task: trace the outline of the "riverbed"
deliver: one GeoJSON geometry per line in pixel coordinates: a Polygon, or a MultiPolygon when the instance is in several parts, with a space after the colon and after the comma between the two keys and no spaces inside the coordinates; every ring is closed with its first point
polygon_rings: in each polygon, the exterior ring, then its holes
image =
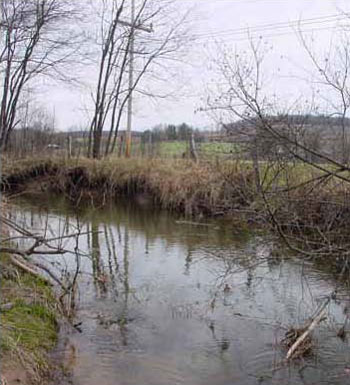
{"type": "MultiPolygon", "coordinates": [[[[72,383],[76,385],[150,385],[309,384],[350,384],[350,347],[347,339],[342,340],[335,335],[347,316],[350,294],[344,289],[339,292],[340,300],[332,301],[327,318],[313,334],[313,349],[308,356],[289,364],[283,364],[287,349],[280,343],[289,327],[303,325],[335,287],[335,281],[330,274],[283,250],[272,236],[255,229],[242,229],[230,222],[221,220],[188,220],[156,209],[146,202],[135,203],[122,200],[102,208],[82,206],[77,210],[61,198],[40,196],[17,200],[11,215],[35,231],[46,229],[47,234],[68,234],[79,230],[79,266],[76,322],[80,326],[62,331],[55,355],[64,361],[67,378],[62,380],[61,385],[72,383]]],[[[38,257],[59,271],[73,275],[76,270],[77,256],[72,255],[38,257]]],[[[63,246],[72,250],[78,246],[68,237],[63,246]]]]}

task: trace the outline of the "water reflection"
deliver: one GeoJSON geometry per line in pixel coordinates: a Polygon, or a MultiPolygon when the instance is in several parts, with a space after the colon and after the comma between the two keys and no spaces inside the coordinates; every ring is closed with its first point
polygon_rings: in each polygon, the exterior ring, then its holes
{"type": "MultiPolygon", "coordinates": [[[[80,241],[80,246],[89,256],[83,259],[79,284],[80,294],[78,318],[82,323],[82,333],[72,333],[64,350],[69,359],[74,384],[145,384],[153,385],[180,384],[195,385],[258,384],[342,384],[350,378],[346,370],[350,362],[349,342],[336,337],[334,327],[345,323],[344,301],[350,297],[345,293],[340,303],[332,303],[329,321],[316,332],[317,346],[313,356],[291,366],[279,367],[285,352],[279,343],[289,325],[303,324],[326,294],[334,290],[332,281],[311,266],[290,259],[271,257],[271,240],[264,236],[239,232],[225,222],[201,226],[187,224],[165,213],[121,203],[104,210],[80,209],[79,220],[87,233],[80,241]]],[[[63,201],[44,202],[22,202],[21,209],[14,213],[38,229],[44,224],[49,211],[50,225],[66,232],[76,224],[76,214],[63,201]]],[[[75,266],[68,258],[65,262],[68,269],[75,266]]]]}

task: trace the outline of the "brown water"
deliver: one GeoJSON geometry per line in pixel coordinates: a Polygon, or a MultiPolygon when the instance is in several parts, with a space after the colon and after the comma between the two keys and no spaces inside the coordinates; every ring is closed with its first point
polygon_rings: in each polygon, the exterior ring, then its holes
{"type": "MultiPolygon", "coordinates": [[[[81,258],[77,320],[81,322],[81,333],[70,329],[63,331],[58,349],[74,385],[147,385],[312,384],[350,384],[350,350],[348,341],[341,341],[334,330],[344,321],[344,308],[350,296],[344,290],[341,302],[332,302],[328,319],[320,326],[315,334],[313,355],[289,365],[280,365],[287,351],[279,344],[289,326],[303,324],[335,285],[328,275],[315,270],[312,266],[286,256],[272,257],[273,242],[265,235],[243,232],[228,223],[212,222],[202,225],[188,223],[167,213],[122,202],[103,209],[80,209],[78,213],[58,199],[52,200],[21,200],[18,210],[11,213],[36,229],[44,227],[63,233],[71,231],[79,224],[82,230],[95,233],[81,236],[78,248],[87,255],[81,258]]],[[[75,270],[75,256],[59,256],[51,260],[59,270],[75,270]]]]}

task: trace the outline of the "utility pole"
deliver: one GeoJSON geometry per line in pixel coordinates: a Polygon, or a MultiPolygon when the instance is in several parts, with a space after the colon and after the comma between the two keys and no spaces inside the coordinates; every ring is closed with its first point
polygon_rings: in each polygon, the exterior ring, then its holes
{"type": "Polygon", "coordinates": [[[129,56],[129,91],[127,123],[126,143],[125,154],[126,157],[130,157],[131,149],[131,139],[132,117],[133,90],[133,86],[134,56],[134,49],[135,27],[135,0],[131,0],[131,26],[130,39],[131,39],[129,47],[130,47],[129,56]]]}
{"type": "MultiPolygon", "coordinates": [[[[134,69],[134,49],[135,33],[135,29],[139,29],[150,33],[153,31],[152,26],[150,28],[140,25],[135,26],[135,0],[131,0],[131,19],[130,23],[131,29],[130,34],[129,57],[129,97],[128,102],[127,123],[127,127],[125,147],[125,156],[130,158],[131,150],[131,135],[132,123],[133,101],[134,69]]],[[[125,22],[121,22],[121,24],[128,25],[129,23],[125,22]]]]}

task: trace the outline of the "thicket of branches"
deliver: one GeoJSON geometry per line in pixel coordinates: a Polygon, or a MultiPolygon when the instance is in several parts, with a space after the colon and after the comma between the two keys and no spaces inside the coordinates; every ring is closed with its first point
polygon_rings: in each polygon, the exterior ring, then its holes
{"type": "Polygon", "coordinates": [[[330,111],[328,116],[317,117],[319,100],[315,100],[305,108],[283,108],[278,103],[278,96],[269,95],[267,85],[264,81],[266,74],[264,66],[268,53],[262,40],[250,42],[250,51],[242,53],[224,50],[216,63],[220,78],[220,88],[215,98],[209,98],[208,110],[212,112],[231,136],[242,139],[251,155],[257,189],[267,217],[279,234],[289,247],[306,256],[314,257],[333,256],[340,266],[348,262],[350,239],[348,232],[350,207],[349,201],[350,185],[349,148],[348,144],[349,126],[347,112],[350,105],[350,96],[349,61],[350,45],[344,40],[332,49],[328,58],[317,58],[304,36],[300,34],[301,45],[307,53],[317,75],[317,82],[322,85],[320,95],[326,95],[330,111]],[[319,120],[331,122],[336,115],[337,135],[329,135],[330,126],[326,127],[328,134],[323,138],[324,124],[319,124],[319,120]]]}

